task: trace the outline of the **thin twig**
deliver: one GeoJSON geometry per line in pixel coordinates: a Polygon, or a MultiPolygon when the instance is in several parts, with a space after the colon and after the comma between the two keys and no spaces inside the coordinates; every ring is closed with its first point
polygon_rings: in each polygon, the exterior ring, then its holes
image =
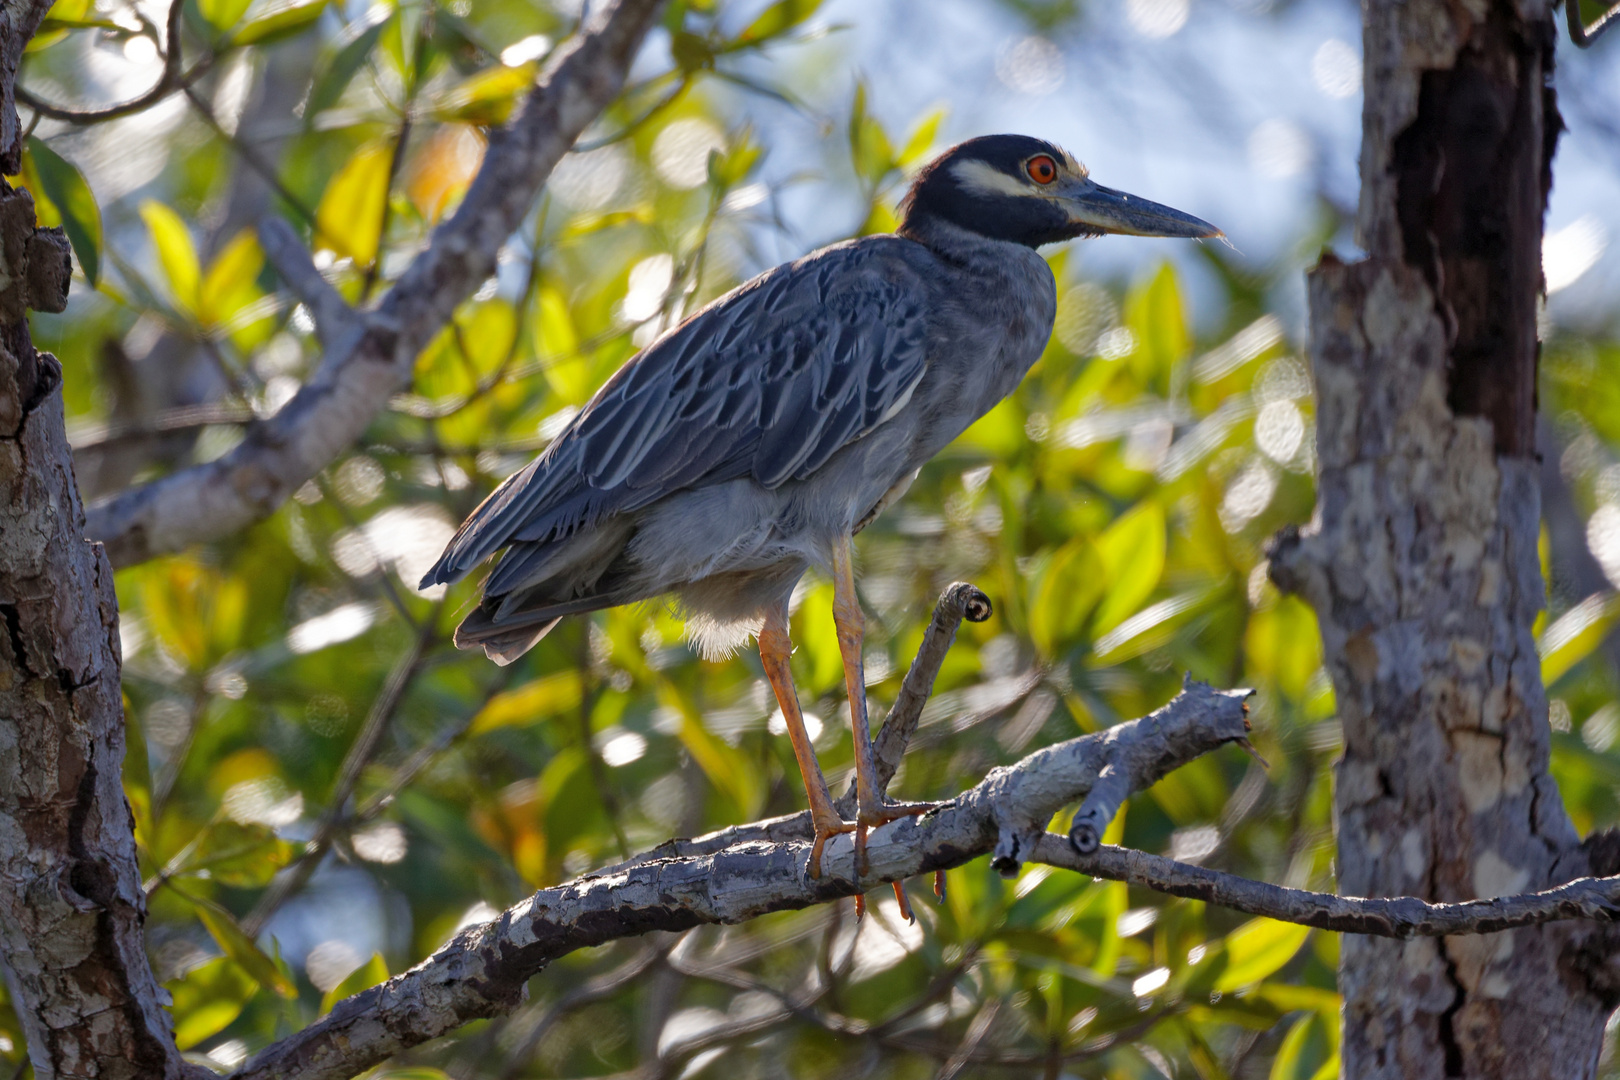
{"type": "MultiPolygon", "coordinates": [[[[147,91],[128,101],[99,109],[77,110],[42,100],[22,87],[15,87],[15,98],[33,109],[37,115],[78,125],[87,125],[113,120],[142,111],[177,90],[186,90],[207,73],[218,58],[214,56],[203,57],[189,72],[182,73],[182,60],[180,31],[183,11],[183,0],[172,0],[166,20],[165,41],[161,43],[164,57],[164,68],[159,80],[147,91]]],[[[142,20],[150,29],[150,24],[143,16],[142,20]]]]}
{"type": "Polygon", "coordinates": [[[1454,903],[1429,903],[1415,897],[1355,898],[1283,887],[1180,862],[1128,848],[1103,845],[1092,855],[1079,855],[1066,837],[1046,832],[1035,845],[1030,860],[1111,880],[1122,881],[1171,895],[1197,899],[1250,914],[1321,929],[1401,939],[1485,933],[1567,919],[1587,919],[1605,922],[1620,921],[1620,877],[1582,878],[1537,892],[1454,903]]]}
{"type": "Polygon", "coordinates": [[[307,884],[339,833],[345,806],[349,800],[364,768],[370,761],[436,635],[437,608],[413,639],[411,645],[396,663],[374,701],[365,721],[346,755],[328,801],[327,809],[312,839],[297,861],[275,878],[250,913],[242,921],[242,928],[251,936],[256,936],[277,909],[307,884]]]}

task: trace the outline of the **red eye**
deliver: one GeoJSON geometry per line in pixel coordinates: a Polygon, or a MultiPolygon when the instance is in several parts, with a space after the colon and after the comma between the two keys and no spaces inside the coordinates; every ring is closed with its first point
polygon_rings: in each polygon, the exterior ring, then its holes
{"type": "Polygon", "coordinates": [[[1026,161],[1025,168],[1028,176],[1038,184],[1046,185],[1055,181],[1058,172],[1057,165],[1053,158],[1047,155],[1038,155],[1026,161]]]}

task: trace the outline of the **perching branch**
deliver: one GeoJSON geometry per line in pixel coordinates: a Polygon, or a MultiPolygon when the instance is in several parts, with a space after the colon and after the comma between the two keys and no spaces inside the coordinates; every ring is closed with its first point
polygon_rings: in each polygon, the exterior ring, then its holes
{"type": "MultiPolygon", "coordinates": [[[[767,913],[827,902],[854,893],[852,841],[838,836],[825,847],[822,878],[807,878],[808,823],[802,813],[715,835],[748,838],[715,850],[709,837],[659,847],[683,854],[648,855],[540,892],[488,923],[469,928],[415,968],[342,1002],[322,1020],[264,1050],[243,1066],[233,1080],[344,1080],[411,1046],[436,1038],[472,1020],[506,1014],[522,1000],[526,981],[569,952],[655,931],[682,931],[701,924],[738,923],[767,913]]],[[[978,785],[923,817],[906,819],[871,834],[862,888],[958,866],[991,852],[993,866],[1006,873],[1020,861],[1035,861],[1323,929],[1396,937],[1486,933],[1573,917],[1620,922],[1620,877],[1579,880],[1541,893],[1451,904],[1428,904],[1414,898],[1356,899],[1283,888],[1108,845],[1081,856],[1068,839],[1043,829],[1060,808],[1095,791],[1105,775],[1121,777],[1109,789],[1137,792],[1202,754],[1247,740],[1246,690],[1220,691],[1191,681],[1175,700],[1147,717],[1036,751],[1013,766],[996,769],[978,785]]]]}
{"type": "Polygon", "coordinates": [[[1126,848],[1104,845],[1090,855],[1079,855],[1067,838],[1048,832],[1038,840],[1031,860],[1186,898],[1197,899],[1250,914],[1326,930],[1393,938],[1432,937],[1487,933],[1567,919],[1620,921],[1620,877],[1582,878],[1539,892],[1454,903],[1428,903],[1414,897],[1355,898],[1282,887],[1192,865],[1126,848]]]}
{"type": "MultiPolygon", "coordinates": [[[[326,1017],[254,1056],[237,1075],[238,1080],[343,1080],[410,1046],[437,1037],[473,1019],[504,1014],[520,1003],[527,980],[568,952],[656,930],[681,931],[703,923],[738,923],[772,911],[806,907],[853,894],[853,841],[838,836],[824,849],[822,878],[807,878],[808,829],[774,843],[749,842],[700,856],[654,859],[591,875],[538,893],[490,923],[468,929],[415,968],[341,1003],[326,1017]]],[[[964,864],[990,851],[1010,829],[1032,850],[1040,829],[1029,832],[1027,822],[1042,823],[1090,789],[1105,766],[1122,765],[1144,788],[1174,768],[1246,736],[1245,690],[1220,691],[1192,682],[1179,697],[1151,716],[1037,751],[1010,767],[996,769],[978,785],[931,813],[878,829],[870,835],[865,887],[964,864]]],[[[790,818],[778,820],[778,835],[793,831],[790,818]]]]}
{"type": "MultiPolygon", "coordinates": [[[[311,307],[327,350],[317,374],[276,415],[249,427],[245,440],[225,456],[121,493],[89,510],[88,535],[104,540],[114,566],[125,566],[196,543],[223,537],[271,514],[297,489],[353,444],[395,393],[408,384],[417,357],[458,308],[495,270],[497,252],[523,219],[556,163],[617,93],[661,0],[618,0],[592,16],[579,37],[555,52],[521,109],[505,127],[492,132],[486,156],[461,205],[376,308],[362,316],[360,333],[320,325],[320,319],[344,318],[329,301],[311,307]]],[[[271,259],[292,274],[287,283],[303,296],[323,295],[283,246],[271,259]]],[[[272,236],[271,247],[287,239],[272,236]]]]}

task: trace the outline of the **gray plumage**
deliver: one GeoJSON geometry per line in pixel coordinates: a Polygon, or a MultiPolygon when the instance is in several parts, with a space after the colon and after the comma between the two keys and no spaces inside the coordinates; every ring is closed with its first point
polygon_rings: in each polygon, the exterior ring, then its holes
{"type": "MultiPolygon", "coordinates": [[[[963,186],[948,173],[927,187],[914,187],[903,234],[866,237],[827,248],[762,275],[707,306],[625,364],[539,457],[499,486],[464,523],[422,583],[454,582],[503,547],[507,551],[484,585],[484,600],[456,632],[458,646],[479,645],[504,664],[533,646],[562,616],[673,594],[687,617],[689,635],[706,655],[725,654],[757,630],[764,610],[785,597],[809,565],[828,565],[833,542],[858,530],[902,492],[921,466],[1017,386],[1049,339],[1056,308],[1055,283],[1036,244],[1099,230],[1074,220],[1029,224],[1025,201],[963,186]],[[998,221],[1003,231],[975,228],[970,213],[998,198],[1015,206],[998,221]]],[[[1048,154],[1063,154],[1047,144],[1021,139],[1048,154]]]]}

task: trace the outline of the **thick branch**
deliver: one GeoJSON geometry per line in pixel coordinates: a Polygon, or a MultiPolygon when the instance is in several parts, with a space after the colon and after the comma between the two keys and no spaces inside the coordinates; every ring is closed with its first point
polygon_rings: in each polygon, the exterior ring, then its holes
{"type": "MultiPolygon", "coordinates": [[[[258,1054],[238,1073],[238,1080],[343,1080],[412,1045],[431,1039],[471,1020],[506,1013],[520,1001],[528,979],[567,952],[657,930],[681,931],[702,923],[736,923],[778,910],[806,907],[855,893],[852,840],[838,836],[826,846],[821,879],[807,878],[808,837],[785,837],[778,843],[745,843],[709,855],[648,860],[541,891],[488,924],[467,929],[427,960],[400,976],[342,1002],[327,1017],[258,1054]]],[[[879,829],[870,836],[864,887],[963,864],[991,850],[1009,827],[1033,849],[1041,831],[1028,831],[1089,790],[1105,765],[1121,767],[1143,788],[1183,763],[1247,735],[1243,691],[1220,691],[1191,683],[1173,702],[1148,717],[1037,751],[1013,766],[994,770],[984,781],[932,813],[879,829]]]]}
{"type": "Polygon", "coordinates": [[[1392,938],[1431,937],[1487,933],[1567,919],[1620,921],[1620,877],[1583,878],[1539,892],[1454,903],[1428,903],[1415,897],[1355,898],[1282,887],[1171,860],[1132,849],[1106,845],[1089,855],[1078,854],[1067,838],[1047,832],[1037,843],[1031,860],[1105,879],[1125,882],[1172,895],[1199,900],[1251,914],[1326,930],[1392,938]]]}
{"type": "Polygon", "coordinates": [[[245,440],[224,457],[124,492],[90,510],[88,534],[105,541],[113,565],[123,566],[230,534],[272,513],[294,491],[356,441],[394,393],[408,383],[418,354],[447,322],[454,310],[494,272],[499,249],[520,223],[552,169],[584,129],[619,92],[627,70],[660,3],[656,0],[618,0],[593,16],[579,38],[556,52],[520,111],[505,128],[494,131],[483,163],[463,202],[376,309],[364,316],[364,328],[345,351],[331,350],[316,375],[277,415],[251,427],[245,440]]]}

